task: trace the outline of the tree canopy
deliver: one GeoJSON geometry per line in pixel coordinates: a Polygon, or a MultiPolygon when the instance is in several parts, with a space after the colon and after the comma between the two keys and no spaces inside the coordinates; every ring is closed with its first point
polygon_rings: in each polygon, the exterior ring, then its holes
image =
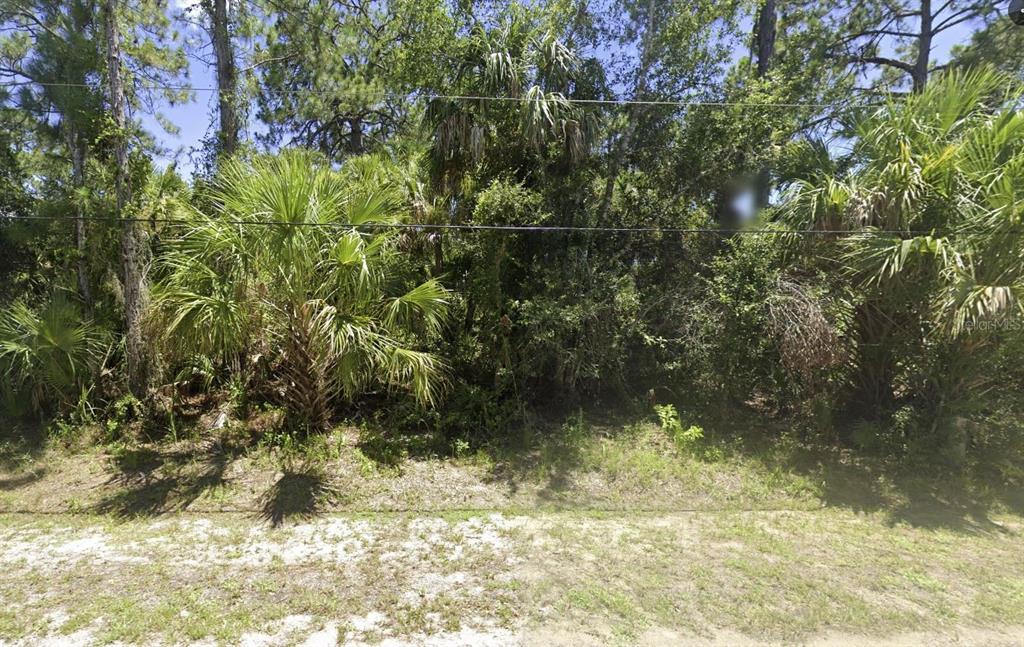
{"type": "Polygon", "coordinates": [[[101,410],[129,394],[153,417],[191,393],[283,409],[290,429],[314,433],[340,417],[388,410],[456,435],[491,439],[530,414],[584,407],[625,408],[665,402],[709,412],[744,406],[793,421],[803,434],[907,456],[935,443],[946,458],[968,454],[997,412],[1016,411],[1024,289],[1022,68],[1013,52],[1024,32],[985,2],[843,2],[572,0],[509,3],[473,0],[206,1],[182,9],[149,0],[0,0],[0,390],[17,417],[101,410]],[[167,160],[168,107],[207,101],[212,113],[190,178],[167,160]],[[865,441],[865,420],[881,430],[865,441]]]}

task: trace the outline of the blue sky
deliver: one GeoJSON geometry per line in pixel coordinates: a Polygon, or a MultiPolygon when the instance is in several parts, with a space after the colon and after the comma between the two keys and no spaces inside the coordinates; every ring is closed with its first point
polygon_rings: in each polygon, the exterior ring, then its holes
{"type": "MultiPolygon", "coordinates": [[[[213,132],[212,125],[216,118],[216,95],[211,92],[197,91],[190,102],[173,106],[169,105],[165,102],[158,108],[163,117],[175,126],[178,132],[174,134],[167,133],[157,120],[154,115],[146,113],[136,115],[145,127],[169,153],[159,158],[158,163],[163,166],[176,159],[179,170],[187,177],[191,176],[193,166],[189,157],[189,149],[197,148],[209,132],[213,132]]],[[[216,83],[211,65],[190,56],[189,63],[188,83],[193,87],[214,87],[216,83]]],[[[186,38],[207,39],[206,32],[193,28],[187,28],[182,30],[186,38]]],[[[174,0],[172,10],[181,11],[189,8],[189,3],[181,0],[174,0]]],[[[208,43],[204,51],[209,51],[208,43]]]]}
{"type": "MultiPolygon", "coordinates": [[[[167,133],[160,125],[154,115],[148,114],[137,115],[145,127],[168,152],[156,160],[161,167],[177,160],[178,170],[186,177],[191,177],[193,165],[189,157],[190,150],[199,148],[203,139],[214,131],[216,116],[216,96],[214,92],[196,90],[190,102],[173,106],[165,104],[159,108],[163,116],[179,130],[176,134],[167,133]]],[[[961,24],[940,35],[933,44],[933,58],[940,63],[948,59],[952,46],[968,42],[975,25],[961,24]]],[[[212,65],[191,56],[189,70],[189,84],[195,88],[213,88],[216,84],[212,65]]],[[[206,32],[192,27],[184,33],[187,37],[206,42],[206,32]]],[[[187,10],[192,0],[174,0],[174,10],[187,10]]],[[[245,138],[261,130],[259,125],[251,120],[245,138]]],[[[744,46],[734,51],[734,60],[749,54],[744,46]]],[[[210,59],[208,42],[203,51],[210,59]]]]}

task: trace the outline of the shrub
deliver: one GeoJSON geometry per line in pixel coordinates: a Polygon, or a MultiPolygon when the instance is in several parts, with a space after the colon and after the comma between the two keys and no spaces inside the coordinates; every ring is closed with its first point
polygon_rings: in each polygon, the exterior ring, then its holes
{"type": "Polygon", "coordinates": [[[281,401],[294,427],[309,430],[325,429],[334,406],[342,399],[352,400],[373,386],[409,390],[421,404],[436,405],[444,385],[445,366],[439,357],[416,348],[441,330],[446,321],[450,293],[434,278],[417,283],[397,249],[398,235],[393,231],[360,232],[358,225],[397,223],[404,215],[399,194],[387,176],[388,165],[374,158],[350,163],[342,173],[316,163],[312,155],[294,151],[274,157],[259,158],[254,164],[231,163],[217,183],[214,214],[193,213],[192,222],[171,241],[159,265],[161,278],[154,290],[154,321],[173,357],[204,353],[228,365],[267,365],[270,370],[257,376],[263,390],[281,401]],[[268,220],[272,226],[239,226],[231,221],[268,220]]]}
{"type": "Polygon", "coordinates": [[[40,413],[47,412],[55,406],[64,408],[75,405],[103,357],[105,333],[90,320],[83,317],[74,304],[58,292],[41,308],[35,310],[23,302],[18,302],[0,313],[0,380],[6,401],[10,402],[16,413],[26,404],[18,401],[27,396],[30,409],[40,413]]]}
{"type": "Polygon", "coordinates": [[[659,419],[661,427],[669,436],[680,450],[691,450],[704,436],[704,430],[700,426],[694,425],[684,428],[676,408],[670,404],[665,405],[655,405],[654,409],[659,419]]]}

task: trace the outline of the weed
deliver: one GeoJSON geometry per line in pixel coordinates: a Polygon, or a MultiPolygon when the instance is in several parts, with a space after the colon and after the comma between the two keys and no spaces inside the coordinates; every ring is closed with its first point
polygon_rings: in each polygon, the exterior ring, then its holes
{"type": "Polygon", "coordinates": [[[673,441],[677,448],[683,451],[692,450],[698,442],[704,438],[704,431],[700,426],[694,425],[684,428],[676,408],[670,404],[665,405],[655,405],[654,409],[659,419],[662,428],[673,441]]]}
{"type": "Polygon", "coordinates": [[[139,419],[144,412],[144,408],[141,402],[131,394],[125,394],[113,402],[108,409],[104,425],[108,440],[114,440],[124,435],[124,431],[127,424],[139,419]]]}

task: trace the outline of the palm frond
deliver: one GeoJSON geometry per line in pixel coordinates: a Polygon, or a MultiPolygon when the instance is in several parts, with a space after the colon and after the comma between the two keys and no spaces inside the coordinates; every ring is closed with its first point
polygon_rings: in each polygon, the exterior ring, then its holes
{"type": "Polygon", "coordinates": [[[105,333],[90,320],[82,317],[77,307],[61,293],[57,293],[40,309],[34,310],[22,302],[17,302],[0,314],[0,374],[20,388],[30,388],[35,408],[45,408],[48,403],[66,404],[80,393],[85,380],[96,367],[104,349],[105,333]]]}
{"type": "Polygon", "coordinates": [[[387,367],[387,382],[391,387],[408,389],[421,404],[428,406],[435,406],[447,387],[446,368],[445,364],[433,354],[417,351],[395,345],[391,347],[387,367]]]}
{"type": "Polygon", "coordinates": [[[1008,285],[985,285],[975,282],[967,273],[959,275],[959,280],[949,286],[941,295],[937,302],[936,317],[950,336],[955,337],[969,333],[989,330],[1008,329],[1008,323],[1014,319],[1020,319],[1024,314],[1024,282],[1008,285]]]}
{"type": "Polygon", "coordinates": [[[396,327],[411,328],[420,322],[431,333],[438,333],[443,325],[447,316],[450,299],[450,293],[435,279],[431,279],[418,285],[402,296],[392,299],[386,307],[384,319],[385,325],[391,328],[396,327]]]}
{"type": "Polygon", "coordinates": [[[925,235],[908,238],[880,235],[876,230],[866,229],[842,240],[845,252],[842,257],[849,271],[855,276],[859,276],[864,283],[880,285],[885,282],[898,279],[912,268],[919,269],[930,266],[935,272],[947,265],[961,262],[956,251],[951,247],[949,239],[925,235]]]}
{"type": "Polygon", "coordinates": [[[253,163],[230,162],[218,182],[213,214],[194,213],[162,256],[155,273],[161,278],[153,289],[152,318],[165,340],[183,358],[197,351],[226,363],[229,357],[248,354],[254,345],[269,355],[271,385],[297,424],[309,430],[324,426],[339,398],[354,399],[374,384],[412,389],[423,402],[436,403],[439,361],[410,347],[422,334],[439,331],[446,317],[448,293],[436,280],[425,281],[396,299],[388,296],[386,287],[411,284],[406,265],[397,255],[394,232],[358,231],[358,225],[399,222],[409,212],[402,170],[380,155],[354,159],[339,171],[318,163],[312,154],[290,151],[274,157],[258,157],[253,163]],[[231,221],[267,219],[277,226],[249,226],[231,221]],[[353,225],[350,229],[305,226],[325,222],[353,225]]]}
{"type": "Polygon", "coordinates": [[[521,91],[520,67],[509,51],[491,51],[484,57],[483,72],[483,85],[491,93],[506,94],[511,97],[518,97],[521,91]]]}

